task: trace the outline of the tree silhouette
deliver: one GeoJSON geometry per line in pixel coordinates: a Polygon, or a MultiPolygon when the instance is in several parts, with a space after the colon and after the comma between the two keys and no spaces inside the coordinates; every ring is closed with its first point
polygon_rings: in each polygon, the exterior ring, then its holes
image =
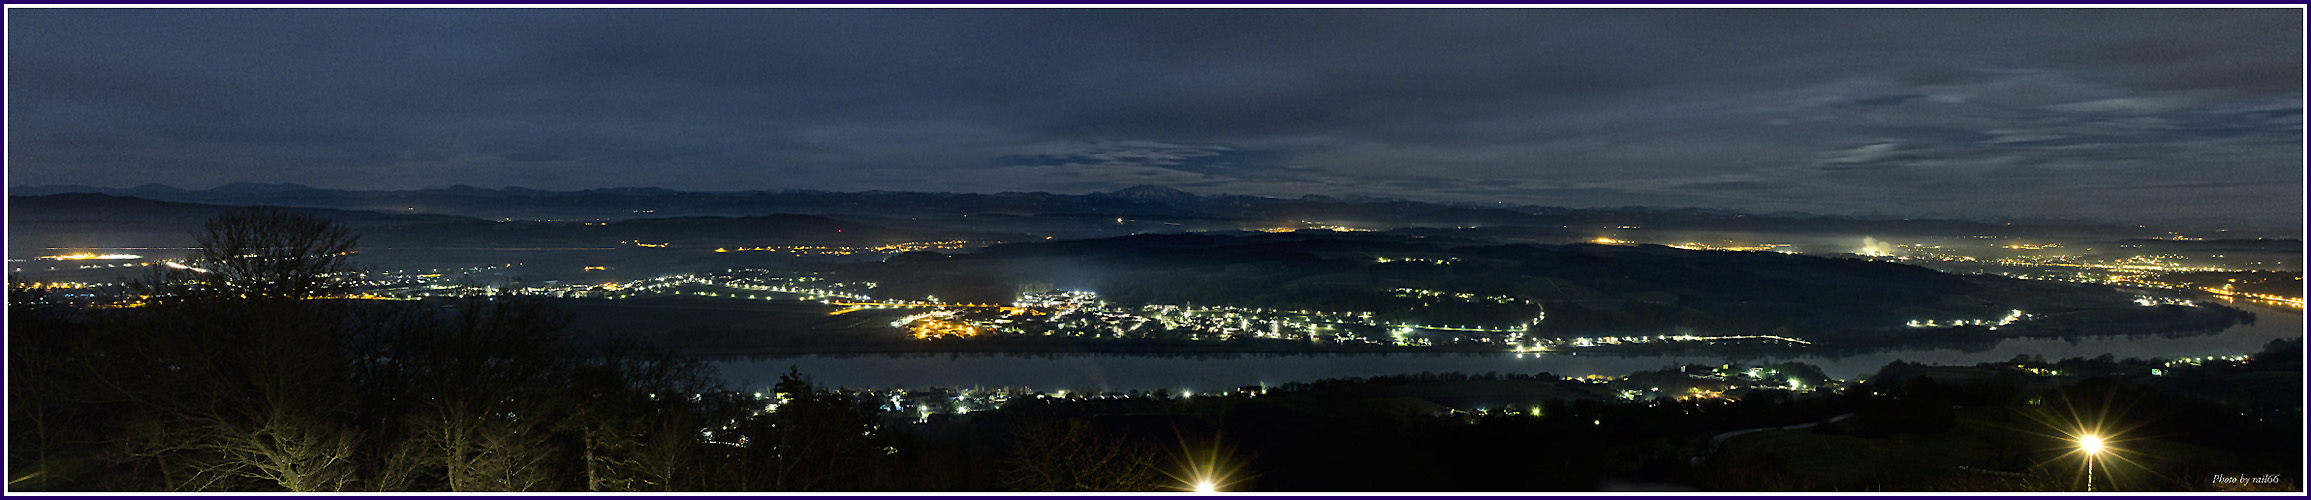
{"type": "MultiPolygon", "coordinates": [[[[83,377],[77,377],[78,360],[88,351],[88,336],[85,326],[73,320],[65,309],[49,302],[46,291],[36,288],[13,286],[9,289],[7,327],[7,388],[9,440],[10,487],[43,490],[76,488],[87,473],[86,460],[77,460],[76,444],[93,440],[100,434],[83,423],[101,416],[104,409],[90,404],[83,377]]],[[[11,284],[23,282],[12,275],[11,284]]]]}
{"type": "Polygon", "coordinates": [[[1004,483],[1018,491],[1154,491],[1159,489],[1161,478],[1157,471],[1158,453],[1115,437],[1103,436],[1091,429],[1089,422],[1079,418],[1023,422],[1015,426],[1012,433],[1013,451],[1005,472],[1004,483]]]}
{"type": "Polygon", "coordinates": [[[870,469],[884,452],[879,450],[873,435],[875,428],[869,414],[852,401],[838,393],[820,390],[793,366],[772,389],[783,399],[774,409],[747,419],[741,424],[740,431],[747,439],[747,446],[739,456],[753,476],[764,476],[772,482],[765,488],[747,488],[783,491],[821,491],[862,488],[872,475],[870,469]]]}
{"type": "Polygon", "coordinates": [[[251,207],[219,215],[205,222],[202,229],[195,233],[201,263],[197,281],[217,293],[235,294],[251,298],[304,298],[322,295],[342,288],[331,279],[337,274],[352,270],[348,258],[354,253],[358,239],[343,226],[327,219],[265,207],[251,207]]]}
{"type": "Polygon", "coordinates": [[[94,331],[96,352],[104,362],[91,364],[92,379],[107,393],[131,407],[127,431],[116,436],[115,458],[155,462],[168,489],[197,490],[275,487],[292,491],[342,490],[355,480],[352,457],[363,433],[352,421],[353,397],[345,388],[350,368],[342,350],[349,319],[341,304],[307,300],[331,289],[329,273],[347,270],[354,238],[334,222],[257,207],[218,216],[196,233],[203,259],[187,270],[153,275],[133,288],[155,295],[150,306],[107,317],[94,331]]]}
{"type": "Polygon", "coordinates": [[[447,324],[406,332],[411,347],[401,352],[402,377],[416,393],[428,394],[408,420],[412,438],[421,445],[418,455],[443,474],[451,491],[530,491],[554,488],[559,482],[550,459],[555,456],[551,429],[560,414],[554,395],[565,387],[572,368],[562,332],[568,317],[535,299],[512,296],[475,296],[456,299],[443,314],[447,324]]]}
{"type": "Polygon", "coordinates": [[[698,416],[705,393],[714,391],[716,384],[704,365],[696,360],[677,358],[646,347],[632,339],[615,339],[596,349],[571,372],[564,404],[571,413],[558,427],[576,434],[580,442],[578,449],[587,491],[641,491],[670,489],[679,479],[680,463],[700,444],[699,427],[688,426],[702,420],[698,416]]]}
{"type": "Polygon", "coordinates": [[[10,443],[11,466],[36,474],[15,477],[11,487],[191,491],[401,491],[673,490],[708,485],[702,430],[740,418],[703,362],[662,354],[631,338],[598,343],[566,330],[569,317],[540,298],[503,295],[405,301],[354,300],[345,294],[357,237],[333,221],[274,209],[252,208],[218,215],[195,232],[199,258],[162,267],[125,287],[133,297],[126,307],[52,304],[30,289],[13,290],[10,302],[10,443]]]}

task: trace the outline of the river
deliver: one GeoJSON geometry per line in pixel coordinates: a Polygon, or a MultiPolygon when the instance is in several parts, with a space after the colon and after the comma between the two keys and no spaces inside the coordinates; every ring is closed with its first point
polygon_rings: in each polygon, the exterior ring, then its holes
{"type": "Polygon", "coordinates": [[[2164,337],[2003,340],[1985,350],[1968,351],[1955,348],[1913,348],[1843,356],[1811,355],[1796,351],[1789,355],[1732,357],[1691,354],[1407,354],[1178,356],[1093,354],[951,354],[898,356],[806,356],[717,361],[723,377],[741,388],[762,387],[774,383],[792,365],[824,386],[858,388],[949,386],[1022,387],[1044,390],[1117,391],[1160,389],[1211,391],[1250,385],[1425,372],[1500,373],[1550,372],[1558,375],[1621,374],[1678,365],[1796,361],[1817,365],[1834,378],[1861,378],[1896,360],[1945,365],[2007,360],[2019,355],[2040,355],[2050,360],[2111,354],[2119,358],[2171,358],[2252,353],[2271,340],[2304,336],[2304,311],[2251,304],[2230,304],[2258,315],[2253,325],[2237,325],[2212,335],[2168,338],[2164,337]]]}

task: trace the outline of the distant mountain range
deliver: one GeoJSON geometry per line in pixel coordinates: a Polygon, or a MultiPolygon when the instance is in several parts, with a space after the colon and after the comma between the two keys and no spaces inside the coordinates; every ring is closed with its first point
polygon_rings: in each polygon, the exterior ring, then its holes
{"type": "Polygon", "coordinates": [[[11,197],[95,193],[185,203],[303,207],[401,214],[457,215],[488,220],[615,220],[685,216],[739,216],[773,214],[893,217],[1108,217],[1242,221],[1250,225],[1312,222],[1369,228],[1440,227],[1642,228],[1652,230],[1744,231],[1874,234],[1968,234],[2030,229],[2037,234],[2086,232],[2105,236],[2132,237],[2164,235],[2144,228],[2066,221],[1987,222],[1889,217],[1824,216],[1800,213],[1751,214],[1717,209],[1628,207],[1604,209],[1433,203],[1363,197],[1338,198],[1312,195],[1292,199],[1237,195],[1202,195],[1162,186],[1141,185],[1111,192],[1073,195],[1038,192],[974,193],[872,191],[849,193],[809,190],[701,192],[646,188],[608,188],[573,191],[552,191],[513,187],[493,189],[463,185],[403,191],[369,191],[314,188],[295,184],[233,183],[206,190],[188,190],[153,183],[124,189],[84,186],[11,187],[11,197]]]}
{"type": "MultiPolygon", "coordinates": [[[[701,248],[790,244],[879,244],[904,241],[1026,239],[1024,235],[966,231],[891,220],[866,221],[797,214],[771,214],[735,217],[713,216],[638,217],[605,223],[488,220],[457,215],[284,206],[285,211],[305,213],[338,221],[362,236],[363,248],[548,247],[632,246],[633,242],[701,248]]],[[[43,247],[172,247],[190,245],[192,233],[207,219],[239,207],[223,204],[189,203],[90,193],[67,193],[36,196],[10,196],[8,222],[10,253],[30,255],[43,247]]],[[[290,190],[250,189],[239,192],[294,193],[290,190]]]]}

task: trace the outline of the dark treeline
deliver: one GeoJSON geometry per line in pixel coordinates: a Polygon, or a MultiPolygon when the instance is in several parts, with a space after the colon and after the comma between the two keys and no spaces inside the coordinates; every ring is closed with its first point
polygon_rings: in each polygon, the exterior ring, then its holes
{"type": "Polygon", "coordinates": [[[219,215],[196,232],[202,251],[194,269],[158,271],[134,284],[141,300],[126,308],[66,308],[32,296],[37,290],[14,288],[8,303],[11,490],[168,491],[611,491],[911,489],[887,468],[861,466],[882,453],[866,414],[795,375],[779,384],[781,412],[762,412],[758,401],[730,393],[696,360],[657,354],[628,339],[577,336],[564,330],[567,315],[532,299],[478,295],[443,304],[343,299],[328,275],[348,271],[356,239],[334,222],[264,208],[219,215]]]}

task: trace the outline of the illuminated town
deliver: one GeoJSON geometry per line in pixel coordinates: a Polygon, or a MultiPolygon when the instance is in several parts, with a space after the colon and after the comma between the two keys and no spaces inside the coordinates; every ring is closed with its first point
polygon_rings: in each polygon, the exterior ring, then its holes
{"type": "Polygon", "coordinates": [[[992,495],[1645,496],[2302,494],[2305,477],[2304,5],[1607,9],[1542,6],[869,8],[843,6],[352,8],[16,5],[7,5],[7,488],[9,495],[992,495]]]}
{"type": "Polygon", "coordinates": [[[983,247],[998,242],[975,242],[959,241],[915,242],[897,243],[868,247],[834,246],[781,246],[759,247],[718,248],[714,251],[718,253],[737,252],[776,252],[796,256],[843,256],[859,254],[891,254],[916,251],[955,250],[983,247]]]}

